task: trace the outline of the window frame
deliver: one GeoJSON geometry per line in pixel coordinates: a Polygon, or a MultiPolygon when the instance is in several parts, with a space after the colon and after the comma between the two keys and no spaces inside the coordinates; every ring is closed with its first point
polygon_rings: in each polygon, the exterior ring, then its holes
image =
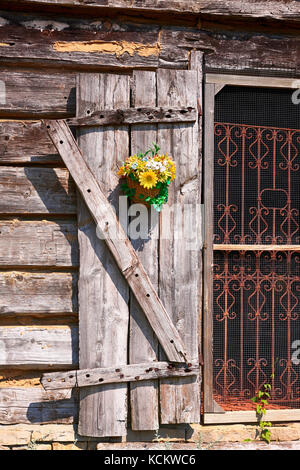
{"type": "MultiPolygon", "coordinates": [[[[203,170],[204,218],[205,226],[204,230],[203,261],[203,336],[202,340],[203,348],[203,418],[204,424],[247,423],[257,423],[257,416],[255,411],[225,411],[213,400],[213,258],[214,246],[213,242],[214,228],[214,119],[215,97],[225,85],[271,88],[281,88],[298,89],[300,85],[300,79],[294,78],[221,74],[207,73],[204,80],[204,155],[203,170]]],[[[300,409],[288,409],[284,410],[268,410],[266,414],[266,420],[275,422],[294,421],[300,421],[300,409]]],[[[300,245],[293,246],[294,251],[300,251],[300,245]]]]}

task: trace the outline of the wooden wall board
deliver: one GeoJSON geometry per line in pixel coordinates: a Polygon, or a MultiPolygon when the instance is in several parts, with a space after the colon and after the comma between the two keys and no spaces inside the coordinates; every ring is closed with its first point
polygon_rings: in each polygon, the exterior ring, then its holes
{"type": "MultiPolygon", "coordinates": [[[[141,363],[147,361],[155,361],[158,356],[158,343],[157,338],[144,313],[132,293],[130,299],[130,332],[129,355],[130,363],[141,363]]],[[[130,383],[131,425],[133,430],[155,430],[159,428],[158,380],[154,381],[150,380],[142,383],[130,383]]],[[[147,239],[132,240],[132,244],[149,275],[154,287],[158,290],[159,255],[158,250],[159,218],[157,213],[153,210],[147,208],[148,226],[147,239]]],[[[133,106],[156,106],[156,72],[135,71],[134,75],[133,106]]],[[[157,142],[157,125],[153,124],[142,125],[137,124],[131,126],[131,153],[145,151],[152,146],[153,142],[157,142]]]]}
{"type": "Polygon", "coordinates": [[[42,267],[46,266],[59,267],[78,267],[78,253],[77,226],[75,221],[59,220],[22,220],[14,218],[9,219],[0,220],[0,266],[10,267],[15,266],[38,266],[42,267]]]}
{"type": "Polygon", "coordinates": [[[71,214],[75,215],[77,211],[75,186],[67,170],[58,168],[43,168],[0,166],[0,214],[71,214]]]}
{"type": "Polygon", "coordinates": [[[38,164],[57,165],[61,166],[62,162],[54,146],[40,121],[19,121],[9,120],[11,121],[0,120],[0,164],[32,164],[30,163],[38,164]]]}
{"type": "MultiPolygon", "coordinates": [[[[98,1],[86,0],[84,3],[80,0],[18,0],[18,4],[26,6],[31,5],[33,9],[37,6],[47,6],[68,7],[70,12],[72,8],[81,7],[82,11],[92,9],[98,11],[129,10],[146,14],[152,14],[156,12],[165,13],[199,15],[210,15],[211,17],[240,18],[248,20],[253,19],[291,21],[299,21],[299,6],[297,1],[293,0],[286,3],[272,0],[267,2],[260,0],[254,2],[250,0],[240,1],[242,0],[217,0],[212,4],[206,0],[196,0],[192,2],[187,2],[183,0],[132,0],[129,5],[128,0],[96,0],[98,1]]],[[[16,4],[16,0],[10,2],[16,4]]]]}
{"type": "MultiPolygon", "coordinates": [[[[129,308],[129,288],[118,267],[107,247],[105,241],[100,239],[97,235],[96,225],[83,199],[79,198],[78,214],[80,257],[79,296],[80,360],[80,369],[96,367],[120,366],[127,363],[129,308]]],[[[78,130],[78,143],[83,153],[83,157],[112,204],[117,211],[119,190],[116,172],[118,163],[126,156],[129,150],[128,126],[104,128],[82,129],[78,130]]],[[[125,435],[127,426],[127,384],[114,384],[80,390],[79,434],[96,437],[125,435]]],[[[86,115],[87,110],[93,111],[116,108],[129,107],[130,99],[129,77],[109,74],[79,74],[77,85],[77,116],[86,115]]],[[[87,175],[85,184],[91,184],[87,175]]]]}
{"type": "Polygon", "coordinates": [[[0,272],[0,316],[8,316],[12,317],[16,315],[44,315],[51,318],[51,315],[62,315],[70,313],[74,314],[78,312],[77,288],[78,276],[77,272],[46,272],[40,271],[32,272],[28,271],[26,272],[22,271],[4,271],[0,272]]]}
{"type": "Polygon", "coordinates": [[[34,326],[22,327],[6,327],[0,326],[0,368],[9,367],[37,369],[53,368],[52,369],[73,368],[78,365],[78,328],[65,326],[41,327],[34,326]]]}
{"type": "Polygon", "coordinates": [[[78,417],[78,393],[72,390],[46,391],[41,387],[0,387],[0,424],[8,425],[17,424],[71,424],[76,422],[78,417]]]}
{"type": "MultiPolygon", "coordinates": [[[[171,313],[173,322],[182,338],[192,362],[198,360],[198,322],[200,310],[199,299],[199,257],[201,228],[200,223],[200,182],[198,136],[198,123],[190,124],[158,125],[158,141],[161,142],[162,150],[175,158],[176,164],[176,181],[170,185],[168,206],[161,212],[159,274],[159,292],[166,309],[171,313]]],[[[161,381],[160,394],[161,421],[163,424],[200,422],[200,386],[197,378],[167,379],[161,381]]],[[[176,106],[179,102],[183,105],[197,106],[197,97],[198,77],[196,71],[177,71],[160,69],[157,74],[157,80],[158,106],[176,106]]]]}

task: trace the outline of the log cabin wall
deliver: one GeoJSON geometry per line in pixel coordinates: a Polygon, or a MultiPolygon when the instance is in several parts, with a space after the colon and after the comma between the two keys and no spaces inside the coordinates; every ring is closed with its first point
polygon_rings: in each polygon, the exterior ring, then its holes
{"type": "MultiPolygon", "coordinates": [[[[74,117],[76,113],[75,83],[77,72],[115,72],[132,76],[134,70],[154,71],[159,68],[188,69],[192,66],[196,51],[203,52],[205,72],[233,73],[293,77],[300,76],[300,41],[297,33],[300,23],[299,2],[271,2],[214,2],[214,9],[206,4],[211,2],[160,2],[136,1],[127,9],[127,1],[99,2],[59,1],[1,1],[0,23],[0,275],[0,445],[9,448],[61,449],[65,448],[92,449],[109,439],[87,440],[76,435],[78,399],[76,391],[45,392],[39,383],[42,372],[65,370],[78,367],[78,311],[77,290],[79,255],[77,235],[77,206],[75,185],[40,122],[44,118],[74,117]]],[[[159,430],[160,438],[183,442],[196,441],[203,432],[205,442],[214,439],[214,427],[166,425],[159,430]]],[[[156,438],[154,432],[131,432],[127,436],[128,441],[150,441],[156,438]]],[[[254,427],[241,425],[241,439],[252,436],[254,427]]],[[[300,430],[294,426],[294,436],[299,435],[300,430]]],[[[280,433],[278,439],[284,439],[284,432],[280,433]]]]}

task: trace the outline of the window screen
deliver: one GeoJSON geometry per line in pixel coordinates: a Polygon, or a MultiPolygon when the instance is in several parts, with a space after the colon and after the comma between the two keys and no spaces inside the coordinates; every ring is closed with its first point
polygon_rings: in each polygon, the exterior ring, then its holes
{"type": "Polygon", "coordinates": [[[226,410],[254,409],[250,398],[267,383],[272,386],[270,408],[281,408],[300,407],[300,254],[299,212],[300,192],[300,106],[292,103],[292,90],[226,86],[216,96],[215,108],[214,223],[214,391],[216,401],[226,410]]]}

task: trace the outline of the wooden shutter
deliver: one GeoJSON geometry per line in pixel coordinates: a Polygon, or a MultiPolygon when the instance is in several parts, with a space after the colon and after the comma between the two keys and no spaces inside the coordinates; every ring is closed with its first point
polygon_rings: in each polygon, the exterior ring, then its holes
{"type": "MultiPolygon", "coordinates": [[[[69,124],[86,125],[76,130],[80,153],[64,125],[48,123],[49,133],[71,173],[80,191],[78,207],[78,230],[80,251],[79,302],[79,360],[82,373],[45,374],[43,381],[45,388],[55,388],[80,386],[79,434],[98,437],[126,435],[128,423],[135,430],[155,430],[161,424],[200,422],[200,380],[198,364],[198,322],[200,311],[201,272],[199,263],[201,246],[199,134],[197,113],[198,75],[196,71],[159,70],[158,72],[135,72],[132,105],[137,111],[130,112],[130,81],[127,75],[95,74],[80,74],[77,83],[77,120],[69,120],[69,124]],[[132,242],[136,252],[126,269],[119,260],[114,245],[98,238],[96,234],[97,208],[92,196],[99,190],[100,199],[104,204],[103,193],[118,213],[118,188],[117,167],[129,154],[145,148],[155,141],[177,161],[177,179],[170,187],[169,202],[160,215],[156,215],[149,240],[143,244],[138,240],[132,242]],[[144,302],[138,289],[146,286],[156,292],[150,306],[144,302]],[[133,117],[142,113],[142,107],[153,107],[151,124],[147,123],[147,111],[143,119],[133,117]],[[83,158],[87,167],[81,173],[76,165],[77,158],[83,158]],[[134,282],[133,269],[140,269],[141,276],[134,282]],[[193,224],[189,228],[186,217],[192,213],[193,224]],[[148,271],[148,282],[137,285],[148,271]],[[190,364],[176,366],[176,362],[184,362],[186,356],[190,364]],[[127,416],[129,400],[131,405],[131,417],[127,416]],[[104,114],[106,109],[119,111],[104,114]],[[99,386],[95,374],[101,375],[99,386]],[[139,375],[133,375],[136,365],[139,375]],[[149,367],[143,373],[140,366],[149,367]],[[92,190],[86,189],[90,183],[92,190]]],[[[113,213],[109,215],[109,223],[114,223],[113,213]]],[[[125,242],[124,251],[132,254],[125,242]]]]}

